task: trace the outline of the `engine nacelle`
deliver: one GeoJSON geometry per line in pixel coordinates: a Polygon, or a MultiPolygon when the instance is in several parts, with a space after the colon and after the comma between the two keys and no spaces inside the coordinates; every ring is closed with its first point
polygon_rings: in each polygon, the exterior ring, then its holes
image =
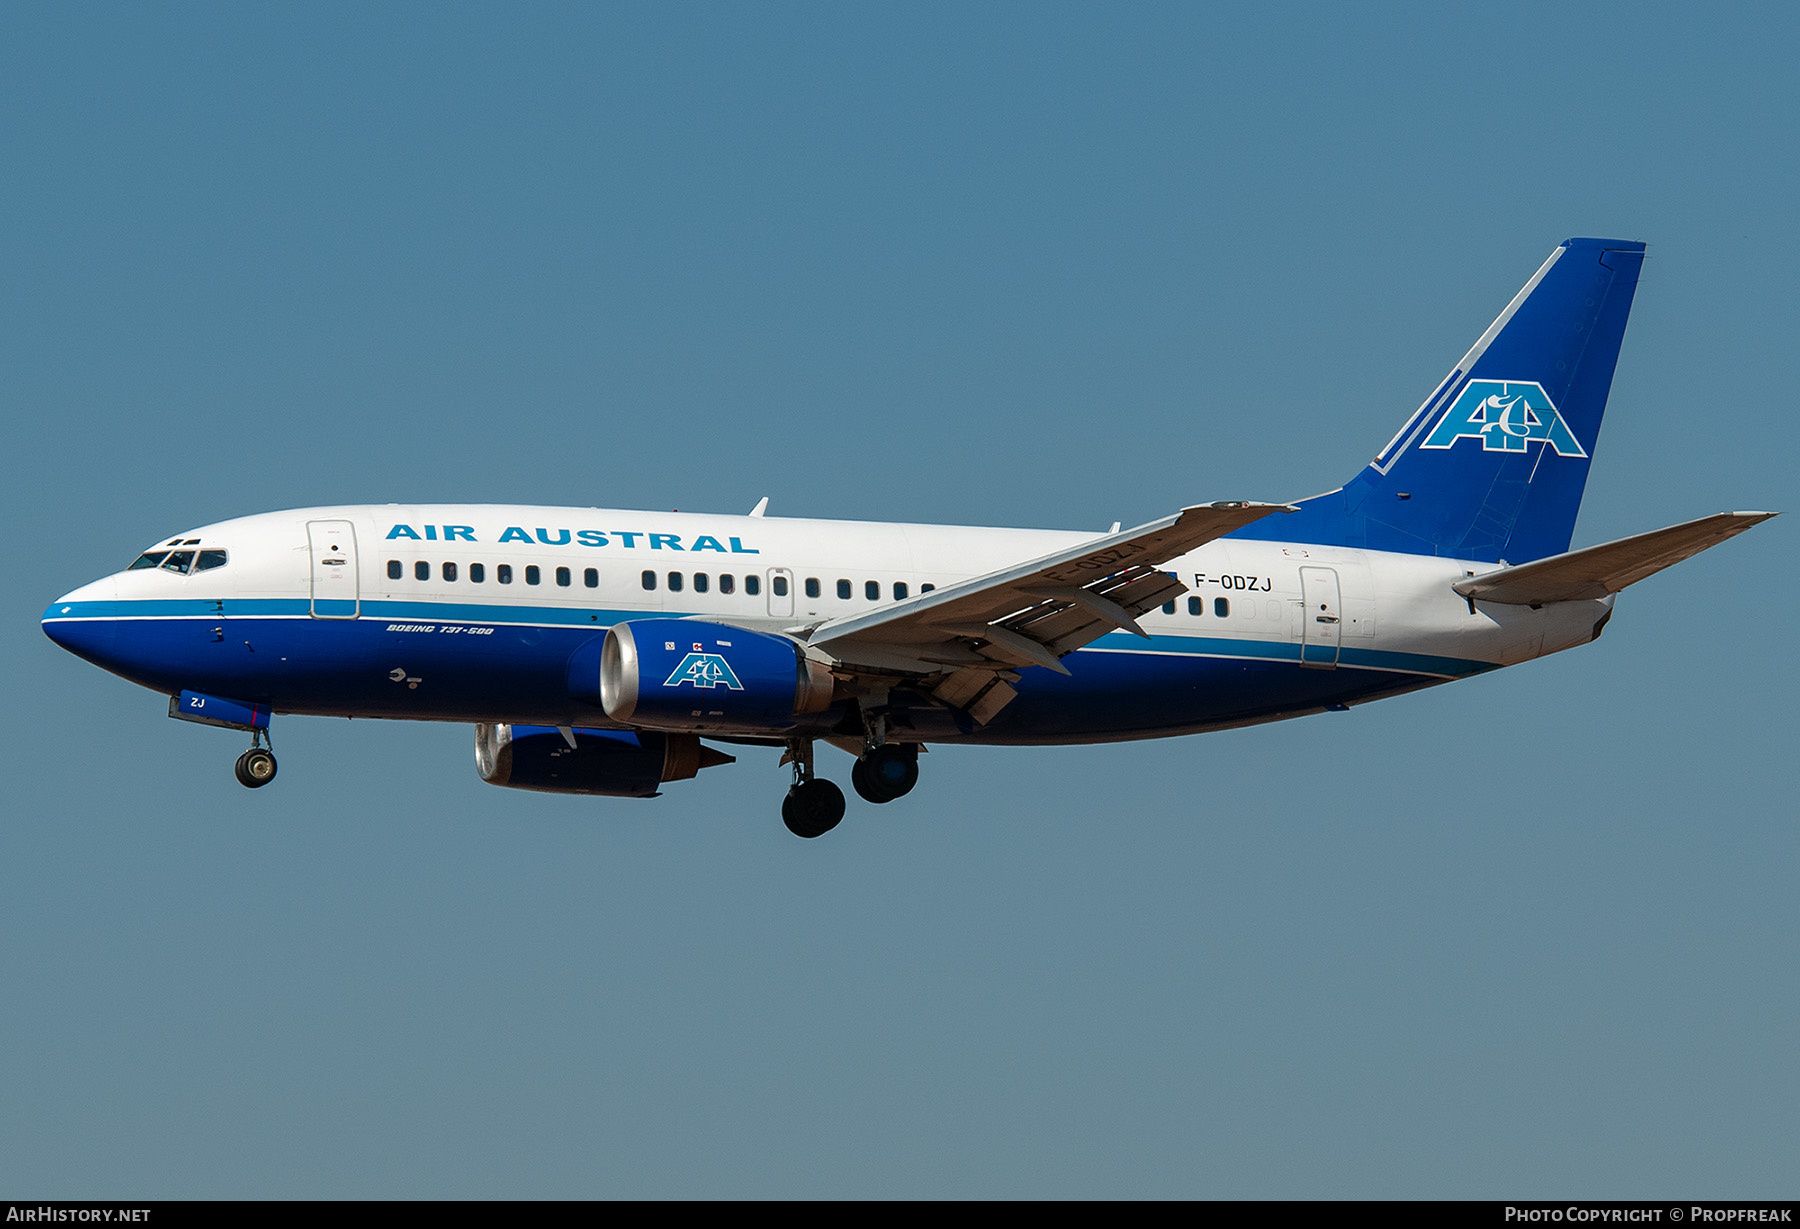
{"type": "Polygon", "coordinates": [[[600,658],[600,696],[605,711],[614,721],[650,729],[724,733],[769,733],[792,729],[798,716],[829,709],[835,680],[826,665],[807,656],[801,643],[790,637],[697,620],[649,619],[621,623],[608,631],[600,658]]]}
{"type": "Polygon", "coordinates": [[[701,768],[734,762],[734,757],[702,745],[694,735],[574,728],[574,747],[556,727],[483,723],[475,726],[475,752],[478,771],[483,780],[496,785],[547,792],[626,797],[654,797],[660,783],[694,777],[701,768]]]}

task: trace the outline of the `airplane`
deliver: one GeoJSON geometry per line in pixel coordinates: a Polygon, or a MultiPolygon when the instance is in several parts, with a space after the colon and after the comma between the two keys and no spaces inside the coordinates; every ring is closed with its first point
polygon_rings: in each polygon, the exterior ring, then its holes
{"type": "Polygon", "coordinates": [[[1598,639],[1622,589],[1776,515],[1729,511],[1581,550],[1569,546],[1644,255],[1643,242],[1576,238],[1561,243],[1366,467],[1343,487],[1292,503],[1217,501],[1109,533],[773,518],[764,500],[746,516],[495,505],[359,505],[272,512],[210,524],[160,540],[122,570],[63,595],[43,613],[42,628],[58,646],[169,699],[169,716],[251,733],[235,775],[251,789],[274,780],[272,713],[473,723],[477,774],[495,786],[639,799],[735,758],[715,745],[780,748],[793,777],[781,814],[795,836],[818,837],[842,821],[846,797],[814,764],[819,741],[849,752],[854,792],[877,805],[910,793],[928,744],[1048,745],[1129,740],[1213,731],[1348,708],[1559,652],[1598,639]]]}

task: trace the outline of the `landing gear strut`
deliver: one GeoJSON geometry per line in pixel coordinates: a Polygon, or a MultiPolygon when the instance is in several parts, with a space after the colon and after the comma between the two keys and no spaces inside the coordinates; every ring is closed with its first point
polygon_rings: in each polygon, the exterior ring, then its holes
{"type": "Polygon", "coordinates": [[[795,783],[788,793],[782,805],[783,820],[788,829],[797,836],[810,839],[820,836],[837,826],[844,816],[846,805],[842,791],[830,781],[813,774],[812,740],[796,739],[790,742],[787,760],[794,765],[795,783]]]}
{"type": "Polygon", "coordinates": [[[269,747],[263,747],[263,732],[256,729],[253,733],[253,746],[237,758],[234,771],[239,782],[250,789],[259,788],[273,780],[277,772],[277,763],[272,751],[272,740],[269,747]]]}

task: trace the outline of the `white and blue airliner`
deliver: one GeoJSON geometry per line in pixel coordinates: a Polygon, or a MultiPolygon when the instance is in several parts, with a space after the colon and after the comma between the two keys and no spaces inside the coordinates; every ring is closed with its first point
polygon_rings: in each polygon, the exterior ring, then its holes
{"type": "Polygon", "coordinates": [[[789,519],[764,515],[767,499],[745,517],[528,506],[370,505],[271,512],[204,526],[159,540],[122,571],[65,594],[43,614],[46,635],[76,655],[170,698],[170,716],[251,732],[235,771],[244,786],[263,787],[277,772],[267,733],[272,713],[473,723],[478,774],[496,786],[636,798],[733,758],[711,743],[782,748],[794,775],[781,812],[794,834],[817,837],[842,820],[845,795],[814,768],[820,740],[851,754],[854,790],[871,804],[896,800],[916,785],[919,751],[931,743],[1034,745],[1100,742],[1198,733],[1345,708],[1555,653],[1599,638],[1622,588],[1755,525],[1774,513],[1728,512],[1578,551],[1569,547],[1645,250],[1639,242],[1576,238],[1559,246],[1364,470],[1342,488],[1295,503],[1203,503],[1137,528],[1100,535],[1072,532],[789,519]]]}

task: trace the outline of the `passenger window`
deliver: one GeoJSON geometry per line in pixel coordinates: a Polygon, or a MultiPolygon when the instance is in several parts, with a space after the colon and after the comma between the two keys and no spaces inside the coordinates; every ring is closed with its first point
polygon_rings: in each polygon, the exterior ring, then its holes
{"type": "Polygon", "coordinates": [[[555,571],[556,584],[560,587],[570,587],[572,582],[571,570],[567,567],[557,567],[555,571]]]}
{"type": "Polygon", "coordinates": [[[710,579],[708,574],[704,573],[696,573],[693,577],[693,590],[698,593],[703,593],[708,592],[710,585],[710,579]]]}
{"type": "Polygon", "coordinates": [[[479,563],[472,563],[469,568],[469,579],[471,583],[483,583],[485,579],[485,568],[483,564],[479,563]]]}
{"type": "MultiPolygon", "coordinates": [[[[745,593],[750,596],[757,596],[760,591],[760,578],[754,575],[746,575],[744,583],[745,593]]],[[[784,579],[776,581],[780,587],[780,592],[785,595],[786,589],[786,583],[784,579]]]]}
{"type": "Polygon", "coordinates": [[[443,580],[447,582],[456,582],[458,574],[458,567],[456,563],[452,562],[443,562],[441,572],[443,580]]]}
{"type": "Polygon", "coordinates": [[[499,564],[496,569],[496,576],[497,582],[503,585],[511,584],[513,580],[513,569],[511,564],[499,564]]]}
{"type": "Polygon", "coordinates": [[[871,580],[865,582],[865,598],[872,601],[879,600],[880,594],[880,587],[879,582],[871,580]]]}
{"type": "Polygon", "coordinates": [[[401,561],[397,560],[389,560],[387,563],[387,574],[389,579],[398,580],[403,578],[404,570],[401,561]]]}
{"type": "Polygon", "coordinates": [[[848,600],[851,596],[851,582],[846,579],[839,579],[836,583],[836,591],[837,597],[841,600],[848,600]]]}
{"type": "Polygon", "coordinates": [[[170,553],[161,565],[163,569],[185,574],[190,570],[194,556],[194,552],[185,550],[170,553]]]}
{"type": "Polygon", "coordinates": [[[597,569],[591,567],[584,570],[584,586],[590,589],[597,589],[599,586],[599,574],[597,569]]]}
{"type": "Polygon", "coordinates": [[[1218,597],[1214,599],[1213,607],[1215,616],[1221,618],[1225,618],[1229,616],[1230,610],[1230,604],[1228,599],[1224,597],[1218,597]]]}
{"type": "Polygon", "coordinates": [[[1162,604],[1162,612],[1167,615],[1173,615],[1176,611],[1176,603],[1172,600],[1162,604]]]}
{"type": "Polygon", "coordinates": [[[922,594],[931,592],[935,590],[936,586],[930,583],[925,583],[920,586],[920,591],[922,594]]]}
{"type": "MultiPolygon", "coordinates": [[[[772,579],[773,595],[780,597],[788,596],[789,590],[788,579],[784,576],[777,576],[772,579]]],[[[755,590],[749,590],[753,595],[755,590]]]]}
{"type": "Polygon", "coordinates": [[[527,565],[525,569],[525,584],[534,586],[539,584],[541,579],[541,574],[539,566],[535,565],[527,565]]]}
{"type": "Polygon", "coordinates": [[[165,556],[166,552],[160,551],[145,552],[133,562],[127,570],[136,570],[153,568],[159,565],[165,556]]]}
{"type": "Polygon", "coordinates": [[[227,552],[223,550],[203,550],[199,552],[194,571],[205,571],[224,566],[228,562],[227,552]]]}
{"type": "Polygon", "coordinates": [[[818,598],[821,593],[820,581],[816,578],[807,578],[804,585],[805,595],[809,598],[818,598]]]}
{"type": "Polygon", "coordinates": [[[430,577],[430,566],[428,562],[424,561],[415,561],[414,570],[415,579],[419,581],[427,581],[430,577]]]}
{"type": "Polygon", "coordinates": [[[670,592],[679,592],[683,590],[684,586],[684,574],[680,572],[672,571],[667,574],[667,586],[670,592]]]}
{"type": "Polygon", "coordinates": [[[1187,607],[1189,615],[1194,616],[1199,616],[1203,615],[1204,609],[1204,603],[1203,599],[1197,596],[1190,596],[1187,600],[1187,607]]]}
{"type": "Polygon", "coordinates": [[[653,570],[644,570],[641,574],[641,586],[646,591],[654,591],[657,587],[657,573],[653,570]]]}
{"type": "Polygon", "coordinates": [[[906,582],[895,582],[893,586],[893,595],[896,601],[904,599],[908,596],[908,586],[906,582]]]}
{"type": "Polygon", "coordinates": [[[730,574],[722,574],[719,578],[719,591],[723,594],[733,594],[735,587],[734,577],[730,574]]]}

